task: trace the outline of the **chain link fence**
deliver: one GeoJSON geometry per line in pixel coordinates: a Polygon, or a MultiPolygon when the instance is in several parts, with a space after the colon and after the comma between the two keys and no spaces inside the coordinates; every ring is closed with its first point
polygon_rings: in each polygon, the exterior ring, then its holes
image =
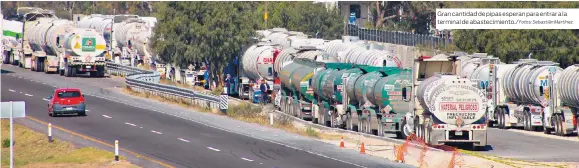
{"type": "Polygon", "coordinates": [[[441,49],[446,48],[448,45],[453,43],[453,40],[435,36],[429,35],[424,35],[411,33],[407,32],[393,31],[373,29],[361,28],[357,25],[347,24],[346,28],[346,32],[348,36],[356,36],[360,38],[360,40],[374,41],[379,42],[395,44],[399,45],[412,46],[417,46],[422,44],[424,48],[425,47],[441,49]]]}

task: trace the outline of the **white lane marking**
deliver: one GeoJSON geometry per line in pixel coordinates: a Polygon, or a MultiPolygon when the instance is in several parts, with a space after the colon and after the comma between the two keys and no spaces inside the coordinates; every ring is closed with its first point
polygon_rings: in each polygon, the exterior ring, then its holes
{"type": "Polygon", "coordinates": [[[15,90],[9,89],[10,92],[15,92],[15,90]]]}
{"type": "Polygon", "coordinates": [[[139,127],[142,128],[144,127],[139,127]]]}
{"type": "Polygon", "coordinates": [[[221,150],[211,147],[207,147],[208,149],[216,151],[220,151],[221,150]]]}
{"type": "Polygon", "coordinates": [[[85,109],[85,111],[89,111],[91,110],[85,109]]]}
{"type": "Polygon", "coordinates": [[[107,115],[102,115],[103,117],[108,118],[113,118],[107,115]]]}
{"type": "Polygon", "coordinates": [[[159,135],[163,134],[163,133],[156,131],[152,130],[150,131],[157,134],[161,134],[159,135]]]}
{"type": "Polygon", "coordinates": [[[25,93],[27,94],[24,95],[29,96],[33,96],[33,95],[25,93]]]}
{"type": "Polygon", "coordinates": [[[51,86],[57,88],[57,86],[53,86],[55,85],[51,86]]]}
{"type": "Polygon", "coordinates": [[[133,126],[138,126],[136,125],[131,123],[125,122],[125,124],[133,126]]]}
{"type": "Polygon", "coordinates": [[[254,161],[253,160],[242,157],[241,158],[242,159],[250,162],[254,161]]]}
{"type": "Polygon", "coordinates": [[[42,98],[44,99],[42,100],[49,101],[48,99],[44,98],[42,98]]]}
{"type": "Polygon", "coordinates": [[[22,95],[22,92],[18,92],[21,93],[22,95]]]}
{"type": "Polygon", "coordinates": [[[181,138],[177,138],[180,140],[185,142],[189,142],[191,141],[181,138]]]}
{"type": "Polygon", "coordinates": [[[45,85],[47,84],[45,83],[41,83],[45,85]]]}
{"type": "Polygon", "coordinates": [[[367,168],[367,167],[346,161],[338,159],[328,156],[302,148],[295,147],[287,144],[270,140],[244,134],[240,134],[239,132],[230,130],[204,123],[196,120],[171,113],[166,112],[154,109],[145,108],[140,106],[135,105],[121,100],[104,97],[92,94],[85,94],[95,97],[115,102],[127,105],[133,107],[157,112],[168,115],[186,120],[210,127],[216,129],[235,134],[268,142],[287,147],[293,149],[302,151],[325,158],[333,160],[363,168],[367,168]]]}

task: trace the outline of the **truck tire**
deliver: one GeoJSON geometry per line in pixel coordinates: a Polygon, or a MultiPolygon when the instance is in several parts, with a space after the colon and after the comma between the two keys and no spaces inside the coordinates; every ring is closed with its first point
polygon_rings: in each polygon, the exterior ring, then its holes
{"type": "Polygon", "coordinates": [[[524,127],[523,127],[525,131],[529,131],[531,130],[530,126],[531,128],[530,124],[531,126],[530,119],[530,115],[528,111],[526,110],[524,110],[523,113],[523,121],[524,127]]]}
{"type": "Polygon", "coordinates": [[[64,76],[65,75],[65,71],[60,69],[57,70],[60,76],[64,76]]]}
{"type": "Polygon", "coordinates": [[[405,127],[407,124],[406,120],[403,120],[400,126],[400,132],[396,132],[396,136],[397,138],[406,140],[408,136],[405,133],[405,127]]]}
{"type": "Polygon", "coordinates": [[[500,129],[504,129],[505,122],[504,119],[504,114],[502,108],[499,108],[497,112],[498,112],[497,121],[498,119],[498,128],[500,129]]]}
{"type": "Polygon", "coordinates": [[[555,117],[555,135],[560,136],[562,131],[561,132],[560,118],[558,114],[556,114],[555,117]]]}

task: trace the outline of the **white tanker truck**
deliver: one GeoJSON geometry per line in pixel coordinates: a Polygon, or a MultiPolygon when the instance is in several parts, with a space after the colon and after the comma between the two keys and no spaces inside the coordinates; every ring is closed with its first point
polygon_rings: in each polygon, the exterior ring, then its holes
{"type": "Polygon", "coordinates": [[[69,20],[53,18],[39,18],[29,23],[26,29],[25,34],[28,43],[33,51],[31,59],[31,70],[40,72],[43,71],[46,73],[57,72],[68,77],[81,73],[89,72],[92,77],[100,77],[104,76],[106,63],[103,54],[105,47],[105,42],[103,37],[98,34],[94,29],[85,29],[75,28],[73,22],[69,20]]]}
{"type": "Polygon", "coordinates": [[[121,64],[135,66],[135,60],[141,60],[141,55],[146,62],[150,62],[151,56],[150,49],[148,45],[148,41],[152,34],[152,29],[151,25],[154,25],[154,18],[149,17],[142,19],[136,15],[108,15],[92,14],[77,22],[77,27],[82,28],[89,28],[94,29],[105,38],[107,44],[113,48],[113,55],[120,58],[121,64]]]}
{"type": "Polygon", "coordinates": [[[23,23],[18,21],[8,20],[3,20],[3,36],[2,40],[3,50],[3,63],[6,64],[18,65],[21,51],[22,49],[23,25],[23,23]]]}
{"type": "MultiPolygon", "coordinates": [[[[23,33],[22,52],[19,54],[20,58],[18,62],[19,67],[31,69],[33,65],[33,56],[35,59],[35,61],[39,61],[43,63],[46,58],[45,54],[43,55],[45,52],[44,43],[42,47],[37,45],[32,41],[30,41],[31,38],[35,38],[31,36],[40,36],[37,34],[41,32],[31,31],[31,27],[36,27],[37,24],[39,24],[39,20],[44,18],[51,19],[56,19],[58,18],[54,15],[54,11],[48,10],[44,10],[40,8],[28,7],[22,7],[17,9],[17,13],[19,20],[24,23],[23,29],[23,33]],[[38,59],[35,58],[38,57],[38,59]]],[[[42,67],[38,69],[41,69],[45,66],[40,66],[42,67]]]]}
{"type": "Polygon", "coordinates": [[[545,112],[543,119],[546,128],[544,132],[547,134],[552,130],[554,130],[556,135],[562,136],[572,133],[575,129],[579,137],[579,64],[577,65],[570,66],[563,70],[557,80],[555,80],[557,69],[552,67],[549,68],[549,88],[545,94],[558,95],[556,96],[550,96],[549,103],[549,107],[544,111],[548,111],[552,113],[545,112]]]}
{"type": "Polygon", "coordinates": [[[414,109],[412,113],[407,113],[406,119],[407,123],[403,126],[404,131],[414,130],[419,137],[425,140],[426,143],[434,145],[449,143],[468,143],[473,145],[473,148],[484,147],[487,143],[486,112],[487,100],[484,96],[483,91],[475,87],[476,83],[468,78],[462,78],[457,74],[461,74],[460,63],[456,56],[437,55],[431,58],[420,57],[415,61],[413,75],[414,88],[412,90],[413,95],[411,99],[406,89],[402,90],[403,99],[406,101],[413,101],[410,109],[414,109]]]}

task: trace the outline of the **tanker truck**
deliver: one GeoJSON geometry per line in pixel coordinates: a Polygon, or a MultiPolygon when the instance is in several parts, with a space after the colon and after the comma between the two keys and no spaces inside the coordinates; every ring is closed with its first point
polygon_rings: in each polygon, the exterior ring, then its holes
{"type": "MultiPolygon", "coordinates": [[[[319,96],[319,102],[314,108],[319,109],[320,113],[316,113],[315,122],[331,127],[339,127],[351,130],[357,130],[361,124],[366,124],[363,131],[368,133],[383,134],[382,128],[377,125],[380,115],[376,115],[377,109],[388,104],[384,104],[377,99],[374,99],[374,85],[383,77],[394,78],[398,78],[397,74],[400,69],[400,65],[395,57],[389,57],[386,52],[375,50],[369,50],[367,57],[363,57],[368,62],[382,63],[366,65],[343,63],[336,66],[329,66],[319,73],[316,73],[313,79],[314,85],[313,84],[314,92],[319,96]],[[369,124],[364,121],[370,121],[375,124],[369,124]],[[381,53],[382,57],[378,57],[381,53]],[[377,133],[371,131],[379,131],[377,133]]],[[[390,81],[380,81],[388,83],[390,81]]],[[[388,95],[378,95],[382,97],[388,95]]]]}
{"type": "Polygon", "coordinates": [[[449,56],[441,54],[433,57],[422,56],[415,60],[414,69],[411,79],[413,84],[408,88],[403,88],[401,92],[402,100],[410,102],[411,113],[407,113],[400,126],[403,132],[403,136],[413,132],[428,144],[433,145],[437,145],[451,143],[464,143],[471,144],[474,149],[486,146],[487,142],[486,113],[487,100],[484,96],[483,91],[475,87],[476,83],[469,79],[461,78],[460,60],[454,55],[449,56]]]}
{"type": "MultiPolygon", "coordinates": [[[[31,31],[31,27],[36,27],[34,26],[38,24],[38,20],[42,18],[59,19],[54,15],[54,11],[50,10],[45,10],[40,8],[30,7],[21,7],[17,9],[17,14],[19,21],[24,23],[23,29],[24,35],[23,33],[22,51],[19,55],[20,57],[18,63],[19,67],[30,69],[32,68],[33,60],[33,54],[37,53],[36,54],[35,58],[38,57],[38,59],[35,59],[36,63],[42,65],[46,57],[44,53],[43,55],[44,50],[43,46],[35,45],[32,41],[28,40],[34,37],[31,36],[39,36],[38,34],[42,32],[31,31]]],[[[35,67],[35,69],[41,69],[45,66],[41,66],[39,67],[35,67]]]]}
{"type": "Polygon", "coordinates": [[[543,121],[544,125],[544,134],[550,134],[553,130],[557,136],[563,136],[573,133],[575,129],[579,137],[579,128],[578,124],[579,118],[579,65],[572,65],[563,70],[557,80],[558,67],[549,67],[548,83],[549,87],[543,91],[548,100],[548,106],[544,111],[543,121]]]}
{"type": "Polygon", "coordinates": [[[7,20],[3,19],[3,36],[2,43],[4,51],[2,51],[4,56],[3,63],[6,64],[18,65],[19,61],[22,44],[23,30],[23,23],[18,21],[11,20],[7,20]]]}
{"type": "Polygon", "coordinates": [[[256,103],[260,102],[257,96],[264,94],[271,94],[271,86],[273,86],[274,73],[273,69],[273,65],[276,58],[280,51],[275,44],[268,42],[260,42],[256,44],[251,46],[246,50],[241,59],[241,72],[239,72],[238,80],[242,85],[237,85],[239,90],[238,92],[241,96],[247,93],[249,101],[256,103]],[[262,79],[266,81],[270,86],[268,93],[262,93],[259,89],[259,85],[262,79]]]}
{"type": "Polygon", "coordinates": [[[72,77],[80,73],[89,73],[91,77],[104,77],[106,64],[104,54],[106,47],[105,39],[99,33],[93,29],[74,28],[71,32],[58,36],[61,40],[59,45],[62,45],[62,53],[59,57],[59,74],[68,77],[72,77]]]}
{"type": "Polygon", "coordinates": [[[115,23],[113,26],[113,38],[114,40],[112,45],[115,49],[114,55],[120,56],[122,63],[126,65],[135,66],[136,62],[144,60],[149,60],[151,56],[149,52],[148,40],[151,35],[150,26],[149,28],[148,23],[138,18],[134,18],[127,16],[128,18],[122,20],[120,19],[125,18],[125,16],[121,15],[122,16],[115,16],[115,23]],[[116,22],[120,20],[120,22],[116,24],[116,22]]]}
{"type": "Polygon", "coordinates": [[[510,127],[523,127],[526,131],[539,130],[543,128],[544,124],[542,120],[546,113],[552,113],[552,111],[544,111],[546,107],[550,106],[548,102],[550,95],[544,91],[550,89],[548,79],[550,68],[555,70],[554,80],[558,80],[562,69],[556,66],[558,64],[548,61],[538,61],[534,59],[520,59],[513,68],[506,69],[504,75],[497,73],[500,69],[493,65],[490,74],[491,81],[489,83],[494,89],[492,93],[494,99],[491,99],[493,107],[489,107],[495,110],[494,117],[497,121],[498,128],[502,129],[506,129],[510,127]],[[501,75],[502,77],[498,78],[501,75]]]}
{"type": "Polygon", "coordinates": [[[33,71],[49,73],[58,71],[59,63],[59,57],[64,57],[64,52],[62,48],[62,41],[59,36],[73,31],[74,27],[74,23],[68,20],[55,18],[39,18],[36,20],[31,22],[28,26],[25,32],[26,38],[33,51],[31,59],[31,70],[33,71]]]}
{"type": "MultiPolygon", "coordinates": [[[[295,53],[296,54],[288,55],[294,57],[293,61],[288,61],[282,64],[285,64],[280,70],[278,74],[281,82],[280,108],[284,112],[306,120],[313,120],[315,113],[313,106],[311,105],[316,104],[316,97],[315,97],[312,85],[312,77],[322,69],[324,63],[334,63],[338,62],[337,58],[328,56],[314,47],[301,46],[295,53]]],[[[279,57],[283,58],[289,56],[285,54],[279,57]]]]}

